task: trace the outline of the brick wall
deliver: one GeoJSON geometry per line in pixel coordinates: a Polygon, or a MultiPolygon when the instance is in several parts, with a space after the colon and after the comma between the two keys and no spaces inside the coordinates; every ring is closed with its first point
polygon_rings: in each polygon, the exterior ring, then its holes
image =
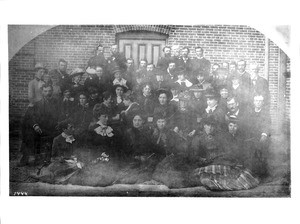
{"type": "MultiPolygon", "coordinates": [[[[269,79],[271,96],[271,112],[273,124],[276,125],[278,84],[278,59],[279,49],[271,40],[269,46],[269,74],[264,74],[265,68],[265,36],[253,28],[246,26],[220,25],[209,26],[159,25],[136,26],[132,25],[128,26],[124,25],[117,26],[109,25],[93,25],[91,26],[58,26],[51,29],[38,36],[23,47],[11,60],[9,64],[10,122],[15,125],[19,122],[25,111],[27,104],[27,87],[28,83],[33,77],[32,69],[36,62],[42,62],[47,64],[49,68],[56,68],[57,64],[59,58],[63,58],[69,62],[68,68],[71,70],[75,67],[84,67],[91,56],[93,56],[96,45],[100,42],[104,45],[105,56],[109,56],[109,46],[116,41],[115,37],[116,33],[132,30],[143,30],[160,32],[168,35],[167,44],[172,45],[189,46],[191,51],[190,56],[195,56],[195,46],[200,46],[204,47],[204,55],[213,63],[219,63],[225,61],[236,61],[240,59],[245,59],[247,63],[256,62],[261,66],[260,75],[269,79]]],[[[289,86],[287,89],[287,108],[289,108],[289,86]]]]}

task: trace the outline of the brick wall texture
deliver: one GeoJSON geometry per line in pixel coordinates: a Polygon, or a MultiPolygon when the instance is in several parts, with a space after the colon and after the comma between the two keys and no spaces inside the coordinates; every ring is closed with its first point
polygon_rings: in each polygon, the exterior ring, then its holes
{"type": "MultiPolygon", "coordinates": [[[[276,127],[277,121],[278,76],[279,68],[279,53],[280,49],[271,41],[269,41],[269,51],[266,53],[266,40],[264,35],[256,30],[247,26],[225,25],[204,25],[198,26],[176,25],[102,25],[68,26],[57,26],[43,33],[25,45],[9,62],[9,74],[10,124],[17,125],[24,114],[28,104],[27,95],[28,82],[33,78],[33,73],[32,69],[36,62],[42,62],[52,69],[57,67],[58,59],[63,57],[68,63],[68,69],[71,70],[76,67],[85,67],[88,59],[94,55],[94,49],[100,41],[104,47],[105,55],[109,57],[109,49],[110,45],[116,42],[116,34],[132,30],[142,30],[162,33],[169,35],[165,44],[172,45],[186,46],[190,47],[190,57],[195,56],[195,47],[200,46],[204,47],[204,56],[213,63],[236,61],[240,59],[245,59],[248,65],[253,62],[260,64],[261,69],[259,74],[269,80],[269,87],[271,94],[271,112],[273,127],[276,127]],[[268,57],[268,69],[269,73],[265,75],[265,61],[268,57]]],[[[286,79],[286,120],[289,121],[290,103],[290,78],[286,79]]]]}

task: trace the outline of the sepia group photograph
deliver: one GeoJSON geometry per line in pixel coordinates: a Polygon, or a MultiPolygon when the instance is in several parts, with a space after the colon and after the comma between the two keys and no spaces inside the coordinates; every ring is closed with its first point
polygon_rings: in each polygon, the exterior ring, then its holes
{"type": "Polygon", "coordinates": [[[290,59],[288,49],[290,34],[290,25],[273,26],[272,31],[284,41],[279,42],[258,28],[247,25],[134,25],[8,25],[9,71],[9,195],[14,196],[115,196],[256,197],[290,197],[291,192],[290,183],[290,59]]]}

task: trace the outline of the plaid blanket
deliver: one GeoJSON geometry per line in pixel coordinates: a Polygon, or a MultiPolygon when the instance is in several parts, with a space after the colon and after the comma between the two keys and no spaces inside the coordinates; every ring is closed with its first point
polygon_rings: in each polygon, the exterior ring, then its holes
{"type": "Polygon", "coordinates": [[[201,184],[205,187],[210,190],[218,190],[222,191],[227,190],[245,190],[250,189],[255,187],[259,185],[259,180],[252,175],[250,170],[243,168],[239,167],[235,167],[223,165],[211,165],[195,169],[195,175],[199,177],[201,184]]]}

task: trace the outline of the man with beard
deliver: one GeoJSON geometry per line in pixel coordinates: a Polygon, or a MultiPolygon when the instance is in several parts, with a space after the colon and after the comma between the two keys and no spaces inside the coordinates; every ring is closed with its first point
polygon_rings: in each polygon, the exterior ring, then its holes
{"type": "Polygon", "coordinates": [[[63,59],[60,59],[58,63],[58,68],[53,70],[49,72],[49,74],[52,79],[57,81],[57,84],[60,88],[62,92],[67,89],[71,82],[72,81],[67,72],[67,66],[68,62],[63,59]]]}
{"type": "Polygon", "coordinates": [[[195,48],[196,54],[196,58],[195,58],[192,60],[193,64],[193,71],[198,70],[202,71],[204,75],[205,78],[208,78],[210,71],[211,64],[210,61],[205,58],[204,59],[203,53],[204,51],[202,47],[197,47],[195,48]]]}
{"type": "Polygon", "coordinates": [[[167,81],[171,82],[175,82],[177,79],[176,69],[176,65],[174,61],[172,59],[170,62],[169,60],[167,71],[166,69],[165,77],[167,81]]]}
{"type": "Polygon", "coordinates": [[[236,97],[228,97],[227,100],[227,112],[225,116],[225,120],[228,121],[232,118],[235,118],[239,120],[239,126],[241,131],[245,131],[245,125],[247,121],[248,123],[246,112],[247,114],[247,112],[246,108],[240,107],[239,103],[236,97]]]}
{"type": "Polygon", "coordinates": [[[26,139],[25,146],[28,142],[27,147],[23,147],[23,156],[20,162],[20,165],[29,165],[29,160],[30,148],[32,147],[35,158],[35,165],[37,165],[41,162],[45,161],[49,162],[51,158],[51,149],[53,138],[59,134],[56,128],[60,114],[59,111],[58,103],[55,98],[52,98],[53,88],[51,85],[44,85],[41,87],[42,91],[42,99],[35,103],[33,109],[30,114],[28,118],[28,124],[27,131],[23,133],[27,136],[23,139],[26,139]],[[45,150],[45,158],[42,154],[42,146],[45,150]]]}
{"type": "Polygon", "coordinates": [[[192,60],[188,55],[189,55],[190,51],[188,47],[183,47],[181,51],[181,58],[179,59],[177,67],[183,67],[186,71],[186,75],[188,79],[191,79],[193,67],[192,60]]]}
{"type": "Polygon", "coordinates": [[[172,59],[171,54],[171,47],[167,46],[166,45],[163,49],[164,55],[164,57],[160,57],[158,60],[157,64],[157,68],[158,68],[164,71],[165,70],[167,69],[169,62],[172,59]]]}
{"type": "MultiPolygon", "coordinates": [[[[119,52],[117,44],[113,44],[111,47],[110,52],[111,50],[111,56],[107,59],[108,65],[108,70],[110,73],[112,69],[119,66],[122,71],[126,71],[127,68],[125,55],[124,54],[119,52]]],[[[111,78],[112,79],[113,79],[112,75],[111,78]]]]}

